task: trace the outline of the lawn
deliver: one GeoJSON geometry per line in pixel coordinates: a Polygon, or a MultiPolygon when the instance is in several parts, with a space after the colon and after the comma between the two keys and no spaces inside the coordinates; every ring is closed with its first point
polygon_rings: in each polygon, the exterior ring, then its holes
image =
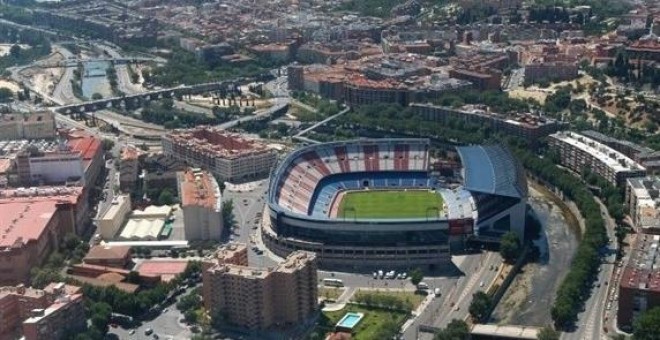
{"type": "Polygon", "coordinates": [[[345,290],[344,288],[332,287],[320,287],[318,293],[319,297],[323,297],[327,300],[336,301],[341,295],[344,291],[345,290]]]}
{"type": "Polygon", "coordinates": [[[442,211],[442,198],[439,194],[426,190],[363,190],[361,191],[350,191],[345,193],[339,205],[338,217],[343,218],[416,218],[437,217],[439,211],[442,211]]]}
{"type": "Polygon", "coordinates": [[[400,291],[378,290],[358,290],[352,297],[351,301],[356,302],[362,302],[368,299],[364,297],[369,296],[368,300],[370,300],[377,304],[381,302],[388,304],[389,299],[394,299],[399,300],[404,307],[413,310],[417,308],[425,298],[425,295],[420,294],[416,294],[412,291],[400,291]]]}
{"type": "Polygon", "coordinates": [[[354,312],[363,313],[364,317],[353,331],[353,340],[374,340],[389,339],[395,335],[408,316],[406,313],[377,308],[363,307],[351,304],[348,304],[345,308],[339,311],[329,312],[323,312],[319,319],[319,323],[317,327],[310,338],[313,339],[323,339],[325,334],[334,330],[336,323],[348,312],[354,312]]]}

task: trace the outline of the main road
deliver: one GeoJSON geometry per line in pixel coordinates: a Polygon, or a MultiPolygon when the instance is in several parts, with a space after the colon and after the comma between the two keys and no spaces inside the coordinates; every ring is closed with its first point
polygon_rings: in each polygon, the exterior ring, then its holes
{"type": "Polygon", "coordinates": [[[443,328],[454,319],[465,320],[469,314],[468,310],[474,294],[479,291],[485,291],[497,276],[502,260],[498,253],[490,252],[480,252],[482,253],[457,256],[453,256],[453,262],[458,270],[457,274],[445,277],[441,277],[425,280],[431,287],[440,289],[441,295],[436,297],[418,316],[413,316],[413,323],[404,331],[403,336],[406,340],[426,339],[433,340],[433,334],[418,332],[418,327],[422,325],[443,328]]]}
{"type": "MultiPolygon", "coordinates": [[[[603,339],[608,339],[608,333],[611,329],[607,329],[605,319],[608,302],[612,299],[610,287],[616,266],[615,262],[617,247],[615,232],[616,223],[609,215],[606,206],[599,200],[597,200],[605,223],[609,240],[606,253],[602,258],[603,262],[599,268],[597,280],[592,289],[591,295],[585,303],[584,311],[578,315],[578,320],[575,331],[562,333],[562,340],[568,340],[603,339]]],[[[611,289],[615,290],[615,286],[611,289]]]]}

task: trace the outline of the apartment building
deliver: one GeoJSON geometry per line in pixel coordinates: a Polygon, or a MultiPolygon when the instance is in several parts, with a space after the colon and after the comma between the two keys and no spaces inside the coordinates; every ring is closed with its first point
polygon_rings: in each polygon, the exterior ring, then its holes
{"type": "Polygon", "coordinates": [[[559,153],[561,164],[566,167],[577,173],[582,174],[585,169],[589,169],[593,173],[598,174],[614,185],[622,188],[625,186],[627,178],[642,177],[646,175],[646,169],[623,154],[595,140],[574,132],[566,131],[563,131],[550,135],[548,143],[551,148],[559,153]]]}
{"type": "Polygon", "coordinates": [[[660,234],[660,178],[656,177],[639,177],[635,178],[628,178],[626,183],[625,194],[625,201],[630,215],[635,227],[640,228],[643,233],[660,234]]]}
{"type": "Polygon", "coordinates": [[[544,81],[563,81],[575,79],[578,75],[578,64],[574,61],[550,61],[546,62],[536,62],[525,65],[524,76],[525,74],[525,81],[528,81],[532,83],[544,81]]]}
{"type": "Polygon", "coordinates": [[[268,176],[277,159],[277,152],[266,145],[255,140],[246,139],[237,134],[231,133],[221,129],[207,126],[200,126],[192,129],[173,130],[162,137],[163,152],[185,163],[190,166],[199,167],[209,171],[223,181],[237,182],[264,178],[268,176]]]}
{"type": "Polygon", "coordinates": [[[446,123],[451,120],[457,120],[480,125],[500,133],[521,138],[525,140],[531,145],[536,144],[539,139],[555,132],[561,128],[561,124],[553,119],[527,113],[511,115],[505,115],[490,111],[487,106],[479,105],[471,105],[456,109],[448,107],[437,106],[429,104],[412,104],[411,108],[425,120],[441,123],[446,123]]]}
{"type": "Polygon", "coordinates": [[[660,306],[660,257],[660,235],[653,235],[639,234],[633,247],[628,264],[624,267],[619,286],[619,293],[617,317],[618,326],[621,328],[631,327],[638,316],[649,309],[660,306]]]}
{"type": "Polygon", "coordinates": [[[479,68],[475,67],[471,68],[456,67],[449,70],[449,76],[453,78],[469,81],[478,89],[482,91],[493,90],[500,90],[502,79],[502,74],[499,70],[491,68],[479,68]]]}
{"type": "Polygon", "coordinates": [[[28,114],[18,113],[0,114],[0,140],[33,139],[50,139],[56,137],[56,126],[53,112],[48,111],[43,111],[28,114]]]}
{"type": "Polygon", "coordinates": [[[184,221],[185,239],[189,241],[194,240],[220,240],[223,230],[222,207],[222,199],[219,187],[216,181],[211,174],[200,169],[190,169],[186,171],[178,173],[179,190],[179,195],[184,217],[184,221]]]}
{"type": "Polygon", "coordinates": [[[56,340],[86,329],[86,320],[81,288],[61,283],[52,283],[42,290],[30,288],[20,285],[16,286],[0,287],[0,340],[5,340],[21,338],[28,340],[56,340]]]}
{"type": "Polygon", "coordinates": [[[132,192],[136,190],[138,181],[139,165],[138,159],[141,153],[138,149],[132,146],[127,146],[122,149],[119,161],[120,183],[120,190],[123,192],[132,192]]]}
{"type": "MultiPolygon", "coordinates": [[[[275,326],[279,328],[295,326],[306,321],[318,311],[317,294],[317,263],[315,254],[297,250],[275,268],[259,268],[246,266],[248,259],[238,260],[239,265],[215,259],[203,273],[203,290],[205,306],[212,316],[220,313],[228,324],[252,330],[265,330],[275,326]]],[[[228,255],[241,257],[246,250],[238,247],[229,251],[228,255]]]]}

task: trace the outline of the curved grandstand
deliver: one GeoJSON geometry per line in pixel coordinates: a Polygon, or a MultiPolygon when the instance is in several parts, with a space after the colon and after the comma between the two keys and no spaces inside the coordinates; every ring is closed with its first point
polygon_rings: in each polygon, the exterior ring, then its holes
{"type": "Polygon", "coordinates": [[[429,141],[424,139],[376,139],[320,144],[302,148],[288,155],[273,173],[268,194],[268,215],[261,230],[264,243],[275,253],[283,257],[298,249],[315,251],[322,265],[407,267],[425,265],[433,267],[447,264],[450,260],[450,249],[461,248],[466,239],[496,240],[505,232],[512,229],[521,234],[524,223],[526,188],[525,176],[517,162],[506,149],[498,146],[473,146],[456,148],[461,162],[432,160],[429,153],[429,141]],[[432,161],[434,170],[430,171],[432,161]]]}

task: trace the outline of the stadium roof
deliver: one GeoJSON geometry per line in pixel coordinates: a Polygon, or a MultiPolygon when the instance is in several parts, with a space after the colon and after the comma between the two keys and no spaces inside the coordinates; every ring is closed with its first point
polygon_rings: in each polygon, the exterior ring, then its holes
{"type": "Polygon", "coordinates": [[[471,146],[457,147],[464,169],[465,182],[464,185],[467,190],[477,192],[510,197],[521,198],[527,195],[527,190],[525,176],[518,162],[508,150],[501,146],[471,146]]]}

